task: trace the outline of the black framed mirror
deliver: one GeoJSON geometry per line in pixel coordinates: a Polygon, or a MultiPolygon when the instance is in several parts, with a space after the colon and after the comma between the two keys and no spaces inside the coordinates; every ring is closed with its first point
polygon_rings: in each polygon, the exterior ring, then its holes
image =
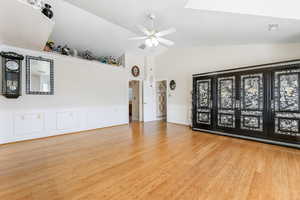
{"type": "Polygon", "coordinates": [[[53,60],[40,57],[26,56],[26,93],[32,95],[54,95],[54,64],[53,60]]]}

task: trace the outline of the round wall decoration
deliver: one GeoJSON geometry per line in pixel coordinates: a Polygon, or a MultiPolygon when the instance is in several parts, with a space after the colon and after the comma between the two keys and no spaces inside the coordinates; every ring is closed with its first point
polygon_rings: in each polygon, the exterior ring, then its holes
{"type": "Polygon", "coordinates": [[[131,71],[133,76],[136,77],[138,77],[140,74],[140,70],[138,66],[133,66],[131,71]]]}
{"type": "Polygon", "coordinates": [[[170,88],[171,90],[175,90],[176,86],[176,84],[175,80],[171,80],[170,83],[170,88]]]}

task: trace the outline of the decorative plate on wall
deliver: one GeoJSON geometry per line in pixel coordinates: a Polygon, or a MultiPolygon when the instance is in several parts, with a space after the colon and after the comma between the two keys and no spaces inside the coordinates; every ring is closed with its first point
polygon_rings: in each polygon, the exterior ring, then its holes
{"type": "Polygon", "coordinates": [[[170,83],[170,88],[171,90],[175,90],[176,86],[176,84],[175,80],[171,80],[170,83]]]}
{"type": "Polygon", "coordinates": [[[133,76],[136,77],[138,77],[140,74],[140,70],[138,66],[133,66],[131,71],[133,76]]]}

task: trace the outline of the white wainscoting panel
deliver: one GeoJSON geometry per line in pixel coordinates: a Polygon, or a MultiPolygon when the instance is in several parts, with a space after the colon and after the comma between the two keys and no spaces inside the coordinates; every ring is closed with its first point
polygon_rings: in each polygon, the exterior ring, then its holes
{"type": "Polygon", "coordinates": [[[117,125],[121,124],[128,123],[128,116],[127,118],[128,109],[123,107],[124,106],[112,106],[108,107],[103,107],[95,109],[89,109],[87,112],[87,126],[91,128],[92,129],[100,128],[104,127],[117,125]]]}
{"type": "Polygon", "coordinates": [[[187,106],[183,105],[173,104],[169,104],[167,110],[167,121],[172,123],[176,123],[180,124],[189,125],[189,114],[190,114],[187,106]]]}
{"type": "Polygon", "coordinates": [[[0,144],[31,139],[41,138],[51,136],[82,131],[118,125],[127,124],[128,122],[128,108],[124,106],[108,106],[104,107],[98,107],[82,108],[70,109],[66,108],[62,109],[52,109],[32,111],[4,112],[0,112],[0,144]]]}
{"type": "Polygon", "coordinates": [[[44,131],[45,127],[45,120],[44,113],[38,112],[36,113],[18,113],[14,115],[14,134],[16,137],[20,137],[35,134],[44,131]]]}
{"type": "Polygon", "coordinates": [[[56,121],[57,126],[57,130],[65,130],[79,128],[80,122],[79,124],[79,120],[76,114],[76,112],[68,111],[70,112],[57,112],[56,121]]]}
{"type": "Polygon", "coordinates": [[[13,114],[8,112],[0,112],[0,144],[10,142],[13,137],[13,114]]]}

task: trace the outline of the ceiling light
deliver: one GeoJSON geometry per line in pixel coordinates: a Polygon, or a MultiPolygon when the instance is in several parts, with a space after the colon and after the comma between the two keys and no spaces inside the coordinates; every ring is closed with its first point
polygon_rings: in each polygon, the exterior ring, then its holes
{"type": "Polygon", "coordinates": [[[153,46],[157,47],[159,44],[159,42],[157,38],[156,37],[152,37],[151,41],[153,45],[153,46]]]}
{"type": "MultiPolygon", "coordinates": [[[[164,38],[164,36],[168,36],[167,35],[177,32],[175,28],[171,28],[166,30],[161,31],[157,31],[155,28],[154,24],[155,16],[154,14],[150,14],[148,17],[152,25],[150,29],[140,25],[137,26],[143,34],[144,36],[129,38],[129,40],[145,40],[144,44],[139,47],[140,48],[144,49],[147,47],[157,47],[160,45],[158,44],[163,44],[165,46],[171,46],[175,44],[174,42],[164,38]]],[[[150,48],[153,49],[155,48],[150,48]]]]}
{"type": "Polygon", "coordinates": [[[152,41],[149,37],[148,39],[146,39],[145,43],[148,47],[152,47],[153,45],[152,41]]]}
{"type": "Polygon", "coordinates": [[[300,19],[300,11],[299,13],[300,1],[298,0],[287,0],[283,1],[277,0],[249,0],[245,1],[237,0],[228,0],[224,1],[218,0],[189,0],[185,7],[188,8],[204,10],[217,11],[233,13],[264,16],[281,18],[300,19]]]}
{"type": "Polygon", "coordinates": [[[147,40],[146,38],[145,44],[149,47],[157,47],[159,45],[159,41],[158,40],[155,36],[153,36],[149,37],[147,40]]]}

